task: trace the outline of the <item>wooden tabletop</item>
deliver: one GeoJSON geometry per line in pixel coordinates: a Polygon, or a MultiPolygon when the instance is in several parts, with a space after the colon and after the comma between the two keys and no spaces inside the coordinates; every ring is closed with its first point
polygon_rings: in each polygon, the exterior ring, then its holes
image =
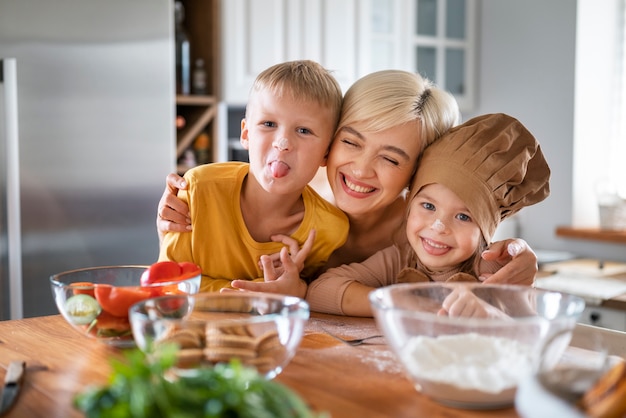
{"type": "MultiPolygon", "coordinates": [[[[417,392],[407,378],[383,339],[376,339],[360,346],[349,346],[331,337],[326,331],[345,337],[362,337],[379,333],[373,319],[313,314],[306,327],[305,335],[294,359],[276,379],[296,391],[316,410],[329,412],[333,418],[350,417],[413,417],[417,416],[440,417],[518,417],[515,408],[493,411],[478,411],[454,409],[436,403],[417,392]]],[[[24,384],[16,404],[8,416],[13,417],[27,417],[66,418],[83,416],[72,407],[72,398],[88,384],[105,384],[110,374],[109,358],[122,354],[120,350],[80,335],[68,325],[60,315],[0,322],[0,379],[4,378],[8,364],[14,360],[24,360],[27,365],[24,384]]]]}

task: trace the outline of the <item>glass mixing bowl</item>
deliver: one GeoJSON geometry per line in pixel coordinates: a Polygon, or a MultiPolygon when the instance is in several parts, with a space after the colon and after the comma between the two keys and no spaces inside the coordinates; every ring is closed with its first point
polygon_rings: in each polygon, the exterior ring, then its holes
{"type": "Polygon", "coordinates": [[[555,366],[568,345],[577,320],[585,307],[583,299],[576,296],[522,286],[432,282],[425,283],[399,284],[377,289],[370,294],[370,300],[377,323],[418,391],[443,404],[463,408],[493,409],[511,406],[514,402],[517,384],[523,377],[555,366]]]}

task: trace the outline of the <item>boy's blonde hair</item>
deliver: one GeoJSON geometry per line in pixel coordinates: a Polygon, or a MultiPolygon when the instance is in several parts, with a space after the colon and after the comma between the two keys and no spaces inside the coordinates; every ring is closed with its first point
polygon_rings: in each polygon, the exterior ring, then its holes
{"type": "Polygon", "coordinates": [[[416,74],[399,70],[382,70],[365,76],[355,82],[345,94],[341,116],[338,129],[358,123],[364,126],[363,131],[378,132],[415,120],[420,121],[421,130],[418,134],[421,141],[421,151],[454,126],[460,122],[460,114],[457,102],[451,94],[435,86],[433,82],[416,74]]]}
{"type": "Polygon", "coordinates": [[[259,74],[255,80],[250,92],[250,99],[258,92],[268,90],[278,97],[288,96],[299,101],[308,101],[317,103],[329,110],[334,117],[333,126],[337,126],[342,105],[342,93],[340,85],[330,72],[318,63],[310,60],[299,60],[280,63],[270,67],[259,74]]]}

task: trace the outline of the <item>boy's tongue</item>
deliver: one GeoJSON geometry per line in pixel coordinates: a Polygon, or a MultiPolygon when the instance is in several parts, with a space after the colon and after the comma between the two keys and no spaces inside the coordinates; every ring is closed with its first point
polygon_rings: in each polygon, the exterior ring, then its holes
{"type": "Polygon", "coordinates": [[[270,164],[270,167],[273,177],[278,178],[280,178],[286,175],[289,171],[289,167],[288,165],[281,161],[275,161],[270,164]]]}

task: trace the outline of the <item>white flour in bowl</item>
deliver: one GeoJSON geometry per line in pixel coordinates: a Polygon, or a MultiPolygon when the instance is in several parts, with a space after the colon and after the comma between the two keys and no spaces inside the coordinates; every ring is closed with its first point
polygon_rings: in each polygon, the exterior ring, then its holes
{"type": "Polygon", "coordinates": [[[532,372],[533,363],[531,347],[512,339],[482,335],[475,333],[448,335],[437,337],[413,337],[407,344],[401,354],[406,368],[419,384],[422,391],[434,397],[460,403],[478,403],[485,402],[497,404],[505,404],[513,401],[517,384],[521,378],[532,372]]]}

